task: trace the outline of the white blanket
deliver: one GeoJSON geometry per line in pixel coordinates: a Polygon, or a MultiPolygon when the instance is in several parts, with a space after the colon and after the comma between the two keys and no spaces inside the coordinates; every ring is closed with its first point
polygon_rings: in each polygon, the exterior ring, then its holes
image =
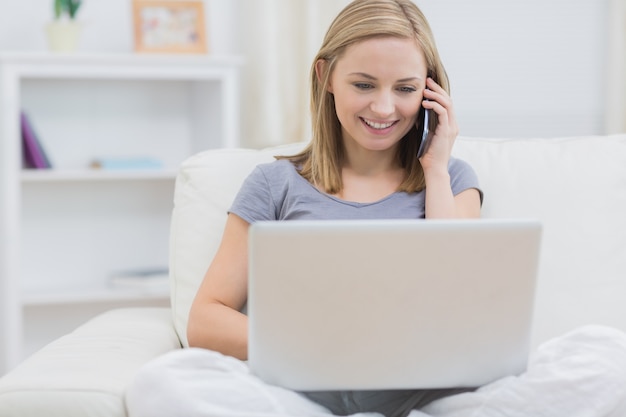
{"type": "MultiPolygon", "coordinates": [[[[542,345],[532,357],[527,372],[517,377],[508,377],[485,386],[473,392],[450,396],[436,401],[419,410],[411,411],[411,417],[626,417],[626,335],[619,331],[601,326],[586,326],[542,345]]],[[[191,417],[327,417],[332,415],[328,410],[296,393],[282,388],[268,385],[251,374],[245,362],[204,349],[185,349],[162,356],[144,367],[127,393],[126,400],[130,417],[186,416],[191,417]]],[[[376,413],[358,413],[351,417],[383,417],[376,413]]]]}

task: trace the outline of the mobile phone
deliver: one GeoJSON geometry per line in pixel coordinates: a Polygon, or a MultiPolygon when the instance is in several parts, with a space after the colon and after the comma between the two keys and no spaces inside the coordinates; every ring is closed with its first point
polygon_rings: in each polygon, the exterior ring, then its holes
{"type": "Polygon", "coordinates": [[[421,107],[420,109],[419,116],[420,122],[418,126],[418,137],[421,136],[420,142],[417,154],[417,159],[421,158],[429,146],[431,137],[429,134],[429,116],[430,110],[421,107]],[[420,129],[421,131],[421,135],[419,135],[420,129]]]}

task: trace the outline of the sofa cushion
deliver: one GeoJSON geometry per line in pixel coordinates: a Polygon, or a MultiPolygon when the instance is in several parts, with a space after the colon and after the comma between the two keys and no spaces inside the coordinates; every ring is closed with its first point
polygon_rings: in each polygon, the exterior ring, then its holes
{"type": "Polygon", "coordinates": [[[205,151],[191,157],[182,164],[176,182],[170,237],[170,255],[171,301],[174,324],[183,345],[188,346],[186,334],[187,320],[192,301],[207,269],[220,243],[227,215],[227,211],[242,183],[257,164],[274,160],[274,155],[286,155],[293,154],[303,149],[306,143],[297,143],[259,150],[247,149],[221,149],[205,151]]]}
{"type": "Polygon", "coordinates": [[[28,358],[0,380],[0,417],[126,417],[123,395],[126,387],[134,377],[137,370],[149,361],[167,352],[180,348],[179,339],[174,331],[169,308],[138,307],[111,310],[92,319],[68,334],[54,341],[28,358]]]}
{"type": "Polygon", "coordinates": [[[521,139],[517,140],[460,138],[455,146],[454,154],[470,163],[476,171],[484,194],[483,217],[511,218],[516,217],[536,218],[542,221],[544,228],[538,281],[533,339],[533,345],[577,326],[589,323],[602,323],[626,330],[626,304],[623,300],[626,287],[626,135],[542,139],[521,139]]]}

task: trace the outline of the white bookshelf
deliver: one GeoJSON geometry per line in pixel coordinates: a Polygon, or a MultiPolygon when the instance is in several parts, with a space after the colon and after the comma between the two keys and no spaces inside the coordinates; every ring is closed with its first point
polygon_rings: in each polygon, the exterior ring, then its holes
{"type": "Polygon", "coordinates": [[[119,306],[169,305],[167,288],[110,288],[106,279],[113,271],[141,268],[167,267],[169,227],[175,177],[179,164],[187,157],[204,149],[239,146],[239,69],[242,63],[238,57],[132,55],[64,55],[17,53],[0,53],[0,341],[0,374],[11,368],[36,349],[99,312],[119,306]],[[51,170],[22,169],[19,110],[26,111],[53,165],[51,170]],[[158,159],[164,168],[151,170],[96,170],[89,166],[95,158],[137,156],[158,159]]]}

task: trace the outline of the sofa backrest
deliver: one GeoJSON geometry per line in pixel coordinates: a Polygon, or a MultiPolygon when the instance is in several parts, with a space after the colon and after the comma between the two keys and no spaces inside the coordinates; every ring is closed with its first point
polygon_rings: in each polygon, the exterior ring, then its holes
{"type": "MultiPolygon", "coordinates": [[[[590,323],[602,323],[626,329],[626,304],[622,300],[626,290],[626,136],[555,138],[553,139],[485,139],[459,137],[455,146],[454,155],[469,162],[475,169],[485,196],[482,213],[484,218],[532,218],[541,220],[544,226],[533,336],[533,345],[580,325],[590,323]]],[[[219,244],[228,209],[243,180],[257,164],[271,161],[276,154],[291,154],[303,148],[304,142],[260,150],[224,149],[201,152],[184,162],[177,178],[171,229],[170,252],[171,296],[174,324],[183,345],[187,345],[186,330],[187,318],[194,295],[219,244]]]]}
{"type": "Polygon", "coordinates": [[[456,142],[454,154],[471,164],[476,171],[485,194],[482,217],[512,218],[521,217],[540,219],[543,224],[542,248],[535,305],[533,346],[582,324],[595,323],[610,325],[626,330],[626,304],[623,299],[626,292],[626,135],[540,139],[463,139],[456,142]]]}

